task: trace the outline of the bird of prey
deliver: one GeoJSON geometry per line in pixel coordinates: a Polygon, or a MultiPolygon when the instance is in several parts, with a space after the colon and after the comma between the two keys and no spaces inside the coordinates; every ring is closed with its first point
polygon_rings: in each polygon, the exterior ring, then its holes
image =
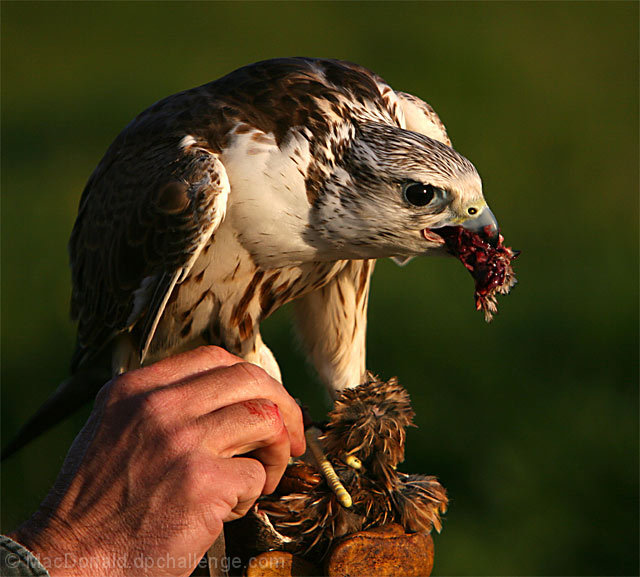
{"type": "MultiPolygon", "coordinates": [[[[111,376],[206,342],[219,345],[281,379],[278,363],[260,335],[260,322],[287,302],[293,301],[300,337],[320,377],[334,396],[343,389],[359,385],[365,376],[365,340],[370,279],[377,258],[392,257],[401,263],[420,255],[446,252],[452,231],[467,231],[490,247],[501,245],[498,225],[483,196],[481,180],[473,164],[452,148],[445,127],[431,106],[414,96],[393,89],[375,73],[353,63],[326,59],[282,58],[251,64],[208,84],[167,97],[136,116],[112,143],[84,188],[69,246],[73,285],[71,312],[78,325],[77,347],[72,363],[72,376],[64,382],[23,433],[12,450],[91,396],[111,376]]],[[[514,279],[508,274],[490,290],[507,291],[514,279]]]]}

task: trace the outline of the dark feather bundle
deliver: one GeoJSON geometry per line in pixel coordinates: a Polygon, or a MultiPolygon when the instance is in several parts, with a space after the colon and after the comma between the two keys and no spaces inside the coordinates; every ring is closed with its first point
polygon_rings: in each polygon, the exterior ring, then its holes
{"type": "Polygon", "coordinates": [[[318,470],[315,462],[310,456],[297,460],[290,465],[275,493],[261,499],[252,512],[253,522],[259,525],[256,550],[281,549],[318,561],[325,555],[334,540],[352,533],[391,523],[399,523],[408,532],[429,532],[433,526],[439,532],[441,528],[440,515],[446,511],[447,501],[446,492],[433,476],[400,474],[395,467],[403,461],[407,427],[412,425],[413,412],[407,391],[394,379],[384,383],[369,373],[367,381],[358,387],[343,391],[329,415],[329,422],[318,438],[339,479],[352,497],[353,505],[348,508],[343,506],[318,470]]]}

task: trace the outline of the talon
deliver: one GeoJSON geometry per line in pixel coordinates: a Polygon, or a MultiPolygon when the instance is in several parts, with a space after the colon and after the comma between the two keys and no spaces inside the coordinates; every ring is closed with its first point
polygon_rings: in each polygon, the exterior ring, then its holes
{"type": "Polygon", "coordinates": [[[330,462],[326,457],[322,448],[313,431],[309,428],[305,433],[307,444],[328,484],[331,489],[335,494],[338,500],[343,507],[348,508],[352,506],[353,502],[350,494],[344,487],[330,462]]]}
{"type": "Polygon", "coordinates": [[[345,463],[349,466],[357,470],[361,469],[362,468],[362,464],[361,460],[353,455],[348,455],[345,460],[345,463]]]}

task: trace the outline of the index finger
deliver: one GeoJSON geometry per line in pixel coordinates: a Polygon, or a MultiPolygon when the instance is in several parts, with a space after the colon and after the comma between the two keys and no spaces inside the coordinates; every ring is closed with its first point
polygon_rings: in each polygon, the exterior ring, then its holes
{"type": "Polygon", "coordinates": [[[201,346],[201,347],[163,359],[151,365],[125,373],[129,387],[136,388],[139,392],[151,390],[160,386],[164,387],[172,385],[189,378],[197,376],[217,368],[229,367],[245,361],[218,346],[201,346]]]}
{"type": "Polygon", "coordinates": [[[301,409],[282,384],[256,365],[244,362],[209,372],[156,393],[165,396],[163,405],[172,407],[183,422],[194,420],[228,406],[257,399],[265,399],[271,401],[280,411],[291,440],[292,454],[298,455],[304,452],[305,448],[304,430],[301,409]]]}

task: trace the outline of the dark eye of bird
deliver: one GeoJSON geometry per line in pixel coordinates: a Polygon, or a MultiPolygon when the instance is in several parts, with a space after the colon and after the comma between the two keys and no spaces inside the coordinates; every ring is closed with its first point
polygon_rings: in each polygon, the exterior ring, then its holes
{"type": "Polygon", "coordinates": [[[425,206],[431,202],[435,195],[437,189],[433,186],[428,184],[414,183],[409,183],[404,188],[404,196],[409,203],[415,206],[425,206]]]}

